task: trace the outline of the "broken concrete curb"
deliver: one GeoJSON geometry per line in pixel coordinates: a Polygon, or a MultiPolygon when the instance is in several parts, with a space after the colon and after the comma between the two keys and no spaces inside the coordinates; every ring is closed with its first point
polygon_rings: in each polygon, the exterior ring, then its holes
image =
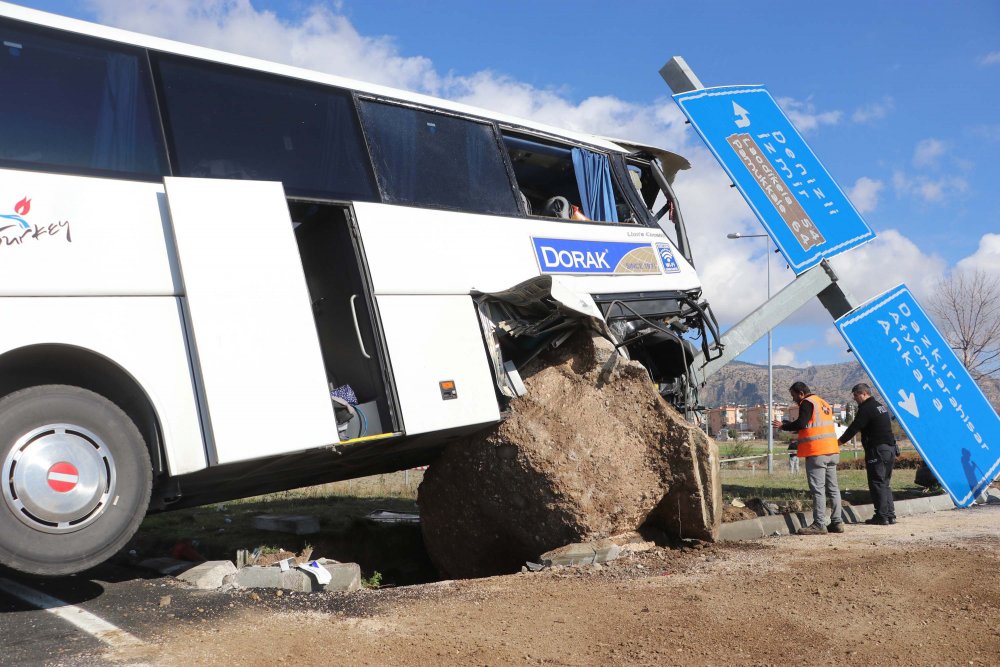
{"type": "Polygon", "coordinates": [[[358,590],[361,586],[361,574],[359,565],[355,563],[324,563],[323,567],[331,574],[332,580],[325,585],[321,585],[305,571],[295,568],[284,571],[277,567],[270,566],[266,567],[254,566],[243,568],[225,578],[225,582],[239,588],[270,588],[304,592],[326,591],[331,592],[349,592],[358,590]]]}
{"type": "MultiPolygon", "coordinates": [[[[723,523],[720,530],[719,541],[746,541],[768,537],[794,534],[798,528],[811,524],[811,513],[800,512],[773,516],[765,516],[735,522],[723,523]]],[[[902,517],[953,509],[957,507],[948,495],[940,495],[897,501],[894,504],[897,516],[902,517]]],[[[869,504],[844,506],[844,522],[851,524],[861,523],[874,516],[874,505],[869,504]]],[[[1000,503],[1000,489],[989,486],[974,504],[1000,503]]]]}
{"type": "Polygon", "coordinates": [[[225,577],[236,573],[236,566],[230,561],[206,561],[177,574],[176,578],[203,590],[210,590],[222,587],[225,577]]]}

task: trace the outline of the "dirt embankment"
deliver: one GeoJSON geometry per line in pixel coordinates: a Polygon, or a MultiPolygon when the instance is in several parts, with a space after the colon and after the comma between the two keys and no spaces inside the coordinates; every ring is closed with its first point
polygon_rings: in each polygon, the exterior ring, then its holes
{"type": "Polygon", "coordinates": [[[509,416],[492,431],[452,444],[428,470],[418,493],[427,552],[445,577],[469,577],[514,572],[544,552],[569,543],[609,537],[649,525],[671,536],[711,540],[716,537],[720,520],[721,492],[716,445],[661,399],[642,365],[622,359],[605,339],[581,330],[555,351],[543,355],[523,373],[527,394],[511,402],[509,416]]]}

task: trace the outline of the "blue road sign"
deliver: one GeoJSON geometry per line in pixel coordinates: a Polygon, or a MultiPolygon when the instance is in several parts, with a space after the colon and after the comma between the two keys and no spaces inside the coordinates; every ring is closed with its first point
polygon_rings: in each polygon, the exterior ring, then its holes
{"type": "Polygon", "coordinates": [[[963,507],[970,505],[1000,471],[1000,419],[972,378],[905,285],[900,285],[836,320],[838,328],[924,459],[957,505],[963,507]]]}
{"type": "Polygon", "coordinates": [[[674,95],[674,99],[712,151],[762,223],[794,272],[800,274],[823,260],[872,240],[875,235],[771,96],[763,86],[727,86],[690,91],[674,95]]]}

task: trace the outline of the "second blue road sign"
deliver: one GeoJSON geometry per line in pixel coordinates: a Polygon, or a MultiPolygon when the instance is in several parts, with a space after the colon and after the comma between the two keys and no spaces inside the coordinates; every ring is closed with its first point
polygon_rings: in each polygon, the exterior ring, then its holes
{"type": "Polygon", "coordinates": [[[836,320],[836,325],[925,460],[956,504],[961,507],[970,505],[1000,472],[1000,419],[970,375],[904,284],[900,285],[836,320]]]}

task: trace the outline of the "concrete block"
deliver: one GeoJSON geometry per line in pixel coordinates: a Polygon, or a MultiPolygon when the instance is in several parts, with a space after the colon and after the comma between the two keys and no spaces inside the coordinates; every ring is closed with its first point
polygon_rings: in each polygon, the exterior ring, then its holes
{"type": "Polygon", "coordinates": [[[940,495],[932,496],[928,498],[929,503],[933,510],[934,511],[940,511],[953,509],[956,507],[950,496],[946,494],[942,494],[940,495]]]}
{"type": "Polygon", "coordinates": [[[286,571],[274,566],[261,567],[255,566],[243,568],[224,578],[225,582],[241,588],[269,588],[303,592],[329,591],[334,592],[349,592],[358,590],[361,586],[361,568],[355,563],[323,563],[323,567],[331,574],[331,581],[324,586],[319,584],[313,576],[303,570],[293,567],[286,571]]]}
{"type": "Polygon", "coordinates": [[[594,564],[596,557],[596,551],[591,544],[581,543],[573,543],[545,553],[540,556],[542,562],[549,562],[553,565],[560,565],[564,566],[594,564]]]}
{"type": "Polygon", "coordinates": [[[601,540],[592,543],[595,553],[595,558],[594,562],[599,563],[609,562],[618,558],[622,553],[622,547],[610,540],[601,540]]]}
{"type": "Polygon", "coordinates": [[[220,588],[225,577],[236,572],[236,566],[230,561],[207,561],[198,564],[176,575],[176,578],[192,585],[199,589],[208,590],[220,588]]]}
{"type": "Polygon", "coordinates": [[[1000,503],[1000,489],[993,487],[988,487],[984,493],[985,498],[985,502],[989,504],[993,504],[1000,503]]]}
{"type": "Polygon", "coordinates": [[[254,518],[254,528],[261,530],[288,533],[299,535],[305,535],[319,532],[320,528],[318,518],[310,515],[259,515],[254,518]]]}
{"type": "Polygon", "coordinates": [[[361,589],[361,571],[359,565],[355,563],[327,563],[322,566],[331,574],[332,578],[330,582],[322,590],[333,592],[352,592],[361,589]]]}
{"type": "Polygon", "coordinates": [[[303,571],[295,568],[284,571],[277,567],[271,566],[265,567],[253,566],[238,570],[235,574],[227,577],[225,581],[241,588],[268,588],[289,590],[303,592],[311,592],[315,581],[310,575],[303,571]]]}
{"type": "Polygon", "coordinates": [[[897,517],[902,516],[911,516],[919,514],[933,512],[934,508],[929,498],[916,498],[895,502],[894,505],[897,517]]]}
{"type": "Polygon", "coordinates": [[[758,539],[770,534],[765,532],[759,518],[733,522],[723,523],[720,528],[719,539],[722,541],[741,541],[758,539]]]}
{"type": "Polygon", "coordinates": [[[143,560],[138,563],[138,567],[161,573],[159,574],[174,576],[196,566],[197,563],[165,557],[160,557],[143,560]]]}

